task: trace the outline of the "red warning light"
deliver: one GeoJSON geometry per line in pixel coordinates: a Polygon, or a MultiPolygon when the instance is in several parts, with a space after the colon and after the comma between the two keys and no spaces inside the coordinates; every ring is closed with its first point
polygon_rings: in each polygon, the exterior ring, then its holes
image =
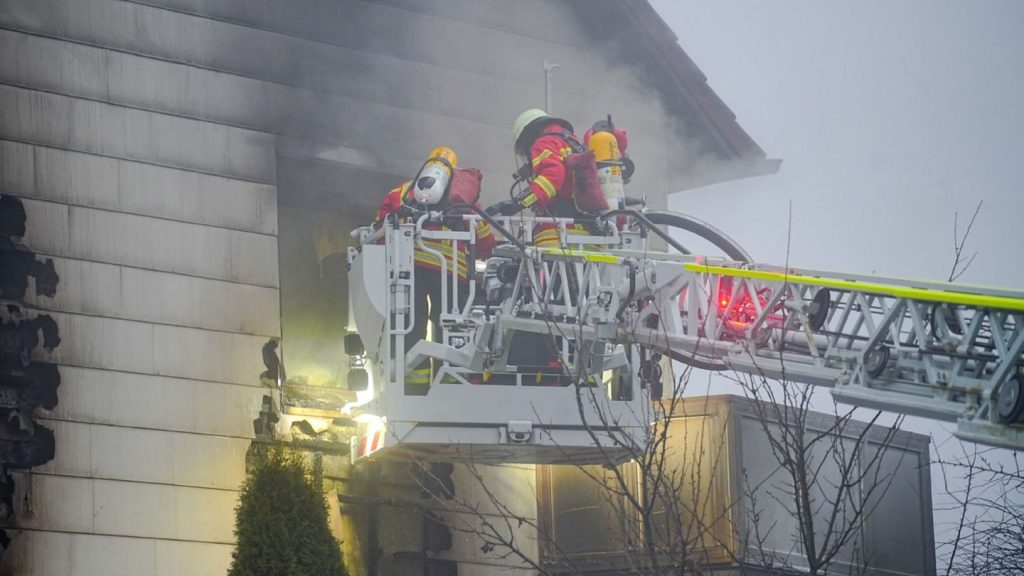
{"type": "Polygon", "coordinates": [[[733,285],[732,278],[727,276],[721,276],[718,280],[718,290],[719,306],[723,311],[728,308],[732,295],[733,285]]]}
{"type": "Polygon", "coordinates": [[[750,291],[753,287],[745,283],[740,285],[734,294],[734,278],[729,276],[719,276],[717,283],[718,292],[717,301],[719,309],[719,315],[725,323],[733,329],[742,332],[747,326],[755,321],[762,310],[766,307],[770,294],[770,289],[766,288],[755,289],[756,302],[750,291]]]}

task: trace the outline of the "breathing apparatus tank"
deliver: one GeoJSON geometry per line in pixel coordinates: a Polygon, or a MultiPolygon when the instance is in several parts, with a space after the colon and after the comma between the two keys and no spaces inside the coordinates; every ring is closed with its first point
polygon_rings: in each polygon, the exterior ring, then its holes
{"type": "Polygon", "coordinates": [[[594,154],[597,165],[597,171],[601,189],[610,210],[623,209],[624,189],[621,156],[616,138],[611,132],[602,131],[591,134],[587,145],[594,154]]]}
{"type": "Polygon", "coordinates": [[[449,148],[441,146],[432,150],[428,159],[423,165],[413,181],[412,197],[416,202],[425,206],[437,206],[445,199],[451,180],[453,172],[457,164],[457,157],[454,151],[449,148]]]}

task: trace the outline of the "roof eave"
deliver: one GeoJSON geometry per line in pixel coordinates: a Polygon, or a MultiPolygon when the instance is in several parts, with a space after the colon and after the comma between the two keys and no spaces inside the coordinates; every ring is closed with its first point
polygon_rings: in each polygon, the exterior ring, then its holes
{"type": "Polygon", "coordinates": [[[678,38],[661,17],[647,1],[618,0],[621,11],[641,29],[654,54],[690,103],[697,110],[709,129],[722,144],[722,148],[734,159],[750,162],[752,170],[750,176],[774,173],[778,170],[779,161],[767,159],[765,152],[739,124],[734,113],[707,84],[707,78],[678,43],[678,38]]]}

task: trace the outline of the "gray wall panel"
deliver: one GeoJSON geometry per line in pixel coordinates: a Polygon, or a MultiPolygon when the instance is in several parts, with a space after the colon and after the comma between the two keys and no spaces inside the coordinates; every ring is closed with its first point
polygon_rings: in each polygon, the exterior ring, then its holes
{"type": "Polygon", "coordinates": [[[261,363],[260,350],[267,338],[168,326],[97,317],[51,312],[59,327],[62,344],[48,357],[40,353],[39,359],[48,359],[56,363],[89,368],[95,368],[257,386],[259,374],[265,369],[261,363]]]}
{"type": "Polygon", "coordinates": [[[228,544],[234,542],[232,527],[238,492],[232,491],[59,476],[16,473],[15,501],[22,527],[84,533],[168,539],[228,544]],[[26,506],[31,506],[34,514],[25,514],[26,506]]]}
{"type": "Polygon", "coordinates": [[[194,432],[244,438],[253,437],[252,421],[259,410],[262,396],[271,390],[246,383],[249,385],[226,384],[161,376],[136,374],[70,366],[60,366],[62,381],[59,391],[60,401],[53,411],[47,413],[48,418],[81,422],[184,432],[194,432]]]}
{"type": "MultiPolygon", "coordinates": [[[[156,559],[154,568],[156,576],[177,576],[187,574],[198,576],[221,576],[227,573],[231,563],[231,556],[234,546],[230,545],[196,542],[189,542],[169,540],[155,540],[156,559]]],[[[107,573],[100,573],[100,576],[107,576],[107,573]]]]}
{"type": "Polygon", "coordinates": [[[573,25],[574,17],[566,3],[555,0],[517,0],[514,4],[500,0],[378,0],[378,3],[419,13],[447,19],[494,31],[503,31],[533,39],[582,46],[588,45],[593,41],[578,27],[573,25]]]}
{"type": "Polygon", "coordinates": [[[228,228],[275,235],[277,227],[276,189],[273,185],[260,184],[148,164],[9,141],[0,140],[0,192],[26,197],[228,228]]]}
{"type": "Polygon", "coordinates": [[[35,468],[34,472],[55,475],[154,483],[170,483],[181,486],[237,490],[245,478],[245,456],[250,443],[249,439],[79,423],[64,421],[44,421],[43,424],[54,431],[57,449],[56,458],[45,465],[35,468]]]}
{"type": "Polygon", "coordinates": [[[268,134],[140,110],[4,85],[0,85],[0,138],[159,164],[267,183],[274,182],[274,137],[268,134]]]}
{"type": "Polygon", "coordinates": [[[267,339],[261,336],[251,336],[213,332],[159,325],[153,327],[155,346],[157,350],[155,357],[156,374],[174,375],[186,378],[254,385],[258,382],[259,374],[266,370],[261,360],[260,352],[267,339]]]}
{"type": "MultiPolygon", "coordinates": [[[[422,114],[423,106],[411,100],[404,109],[380,103],[387,99],[350,97],[303,90],[215,72],[11,32],[0,32],[0,48],[6,42],[15,55],[6,66],[0,66],[0,80],[116,103],[257,128],[317,142],[305,148],[307,155],[330,149],[335,142],[358,148],[371,147],[376,153],[376,161],[385,163],[401,158],[400,167],[415,163],[428,149],[416,137],[429,135],[431,139],[450,139],[455,133],[472,135],[472,139],[457,145],[464,150],[490,149],[490,158],[507,158],[509,119],[497,119],[497,125],[486,126],[451,117],[422,114]],[[53,53],[54,66],[36,65],[37,53],[53,53]],[[102,87],[91,81],[76,83],[75,78],[105,77],[107,81],[102,87]],[[64,77],[61,61],[81,61],[63,67],[77,71],[64,77]],[[182,87],[167,91],[167,86],[182,87]]],[[[414,98],[423,101],[436,98],[449,104],[447,112],[469,118],[467,103],[459,103],[439,86],[414,98]]],[[[214,154],[203,167],[194,161],[184,166],[216,173],[229,165],[220,150],[206,150],[214,154]]],[[[473,99],[482,119],[498,98],[510,98],[497,88],[486,98],[473,99]]],[[[417,92],[428,87],[413,81],[411,69],[396,77],[404,80],[403,93],[411,93],[407,86],[417,85],[417,92]]],[[[127,152],[110,141],[108,150],[85,149],[124,158],[127,152]]],[[[344,75],[346,68],[338,67],[313,73],[316,77],[344,75]]],[[[179,166],[182,159],[139,158],[179,166]]]]}
{"type": "Polygon", "coordinates": [[[127,537],[35,531],[20,531],[3,557],[0,572],[25,576],[109,576],[122,574],[133,576],[223,576],[230,566],[232,545],[145,539],[127,537]]]}
{"type": "MultiPolygon", "coordinates": [[[[429,20],[448,20],[464,29],[487,28],[493,33],[520,35],[536,39],[585,46],[591,40],[575,30],[567,30],[560,4],[549,0],[517,0],[514,4],[503,0],[379,0],[372,2],[356,0],[296,0],[283,4],[276,0],[140,0],[141,3],[170,8],[246,24],[343,44],[374,45],[374,38],[366,31],[352,25],[352,21],[395,25],[428,14],[435,16],[429,20]]],[[[423,57],[422,53],[411,52],[409,58],[423,57]]]]}
{"type": "MultiPolygon", "coordinates": [[[[534,88],[438,68],[431,69],[417,64],[360,52],[244,29],[248,43],[275,41],[287,43],[279,48],[292,52],[307,71],[296,79],[293,63],[281,62],[275,68],[272,63],[255,61],[259,55],[240,50],[236,57],[252,61],[247,67],[260,74],[252,78],[8,30],[0,31],[0,51],[10,56],[0,63],[0,81],[72,95],[269,131],[310,130],[299,122],[301,114],[283,104],[304,100],[328,99],[331,93],[352,98],[480,121],[505,126],[491,115],[494,98],[515,96],[524,101],[538,93],[534,88]],[[451,86],[472,87],[473,98],[456,98],[451,94],[451,86]],[[353,77],[353,70],[365,70],[365,77],[353,77]],[[290,88],[286,82],[316,90],[290,88]],[[306,92],[327,91],[321,95],[306,92]],[[181,87],[167,91],[169,85],[181,87]]],[[[208,34],[215,35],[219,31],[211,28],[208,34]]]]}
{"type": "MultiPolygon", "coordinates": [[[[301,155],[322,156],[339,144],[370,151],[377,169],[403,174],[427,150],[441,140],[475,156],[465,160],[484,168],[499,166],[502,180],[512,164],[508,124],[521,109],[540,103],[541,87],[514,85],[482,76],[453,75],[451,71],[349,50],[339,59],[341,48],[306,42],[293,38],[241,28],[239,44],[284,42],[280,49],[296,53],[275,72],[275,61],[263,59],[254,65],[264,76],[301,85],[335,80],[338,85],[311,84],[343,95],[335,95],[298,89],[114,52],[103,57],[93,54],[104,50],[8,32],[8,38],[28,38],[15,44],[15,53],[32,60],[38,52],[61,54],[49,57],[56,62],[80,61],[79,66],[96,66],[96,72],[80,76],[107,78],[102,87],[91,81],[74,82],[78,75],[61,78],[58,64],[35,73],[36,67],[11,64],[7,73],[11,81],[46,86],[59,82],[62,91],[109,98],[116,102],[259,128],[306,140],[301,155]],[[166,82],[182,87],[172,91],[162,90],[166,82]],[[296,61],[309,71],[296,74],[296,61]]],[[[555,93],[556,109],[579,125],[581,133],[589,123],[610,111],[634,133],[634,156],[642,165],[634,187],[659,198],[666,189],[663,146],[681,163],[692,161],[687,144],[668,140],[656,96],[641,89],[629,74],[611,70],[587,78],[587,86],[600,85],[594,99],[555,93]]],[[[599,53],[559,58],[566,70],[593,70],[602,66],[599,53]]],[[[257,51],[237,50],[236,58],[260,58],[257,51]]],[[[559,78],[555,86],[572,86],[571,78],[559,78]]],[[[220,37],[221,30],[200,28],[200,32],[220,37]]]]}
{"type": "Polygon", "coordinates": [[[58,257],[55,261],[56,270],[62,281],[54,298],[40,297],[30,290],[25,302],[42,309],[102,316],[256,335],[277,336],[279,328],[279,298],[277,289],[208,279],[58,257]]]}
{"type": "Polygon", "coordinates": [[[114,264],[119,264],[276,288],[278,276],[276,237],[133,215],[27,199],[23,199],[28,219],[26,243],[39,253],[114,264]]]}
{"type": "MultiPolygon", "coordinates": [[[[139,11],[139,18],[165,19],[194,41],[187,45],[172,37],[146,34],[147,43],[163,40],[167,45],[148,46],[144,53],[177,62],[184,62],[242,74],[245,78],[60,41],[7,32],[6,46],[12,57],[0,72],[9,82],[27,85],[282,133],[320,135],[337,133],[338,123],[330,113],[315,114],[312,121],[294,110],[318,110],[304,104],[331,98],[250,79],[256,78],[333,93],[355,99],[479,122],[497,128],[505,139],[511,119],[525,107],[542,103],[541,57],[530,64],[529,83],[511,82],[498,78],[515,59],[505,59],[500,67],[494,66],[494,55],[513,53],[532,43],[516,36],[506,50],[496,48],[482,74],[471,74],[370,53],[144,7],[112,6],[103,1],[96,10],[139,11]],[[162,89],[169,84],[181,87],[170,91],[162,89]],[[495,110],[504,108],[507,112],[495,115],[495,110]]],[[[543,51],[561,64],[553,95],[555,102],[572,102],[572,110],[586,119],[611,107],[622,108],[623,99],[648,106],[634,91],[626,74],[593,71],[604,66],[601,54],[575,51],[563,45],[549,45],[543,51]]],[[[423,26],[423,19],[434,20],[443,27],[454,23],[400,10],[410,21],[376,28],[396,31],[394,42],[403,42],[415,34],[401,34],[402,26],[423,26]]],[[[103,40],[83,32],[81,40],[119,49],[130,49],[127,38],[103,40]]],[[[460,52],[440,48],[460,34],[441,30],[430,51],[448,54],[460,52]]],[[[73,21],[65,32],[55,22],[37,31],[47,34],[74,33],[86,24],[73,21]]],[[[483,35],[475,45],[493,47],[495,32],[469,27],[465,31],[483,35]]],[[[8,24],[34,30],[16,18],[8,24]]]]}
{"type": "Polygon", "coordinates": [[[134,573],[140,576],[152,576],[155,557],[153,543],[135,538],[124,538],[51,532],[25,531],[18,533],[10,549],[6,551],[1,566],[5,573],[29,576],[74,576],[80,574],[123,574],[134,573]]]}
{"type": "MultiPolygon", "coordinates": [[[[586,51],[562,42],[553,42],[372,3],[352,3],[305,10],[290,3],[263,3],[268,9],[260,11],[247,2],[234,2],[215,8],[200,5],[196,12],[255,26],[239,26],[144,5],[113,0],[1,0],[0,5],[0,25],[153,56],[262,78],[271,70],[283,71],[275,80],[289,84],[312,82],[323,89],[349,78],[354,82],[379,81],[378,73],[366,67],[365,59],[353,61],[338,50],[338,45],[428,66],[452,69],[543,88],[542,62],[548,57],[562,64],[583,59],[586,51]],[[313,73],[323,62],[331,62],[338,75],[319,78],[313,73]],[[267,34],[270,28],[334,43],[330,45],[278,34],[267,34]],[[334,54],[326,58],[317,54],[334,54]]],[[[567,66],[559,72],[565,91],[584,95],[593,80],[592,69],[567,66]]],[[[576,27],[567,10],[549,2],[550,9],[541,10],[546,25],[566,31],[576,27]]]]}

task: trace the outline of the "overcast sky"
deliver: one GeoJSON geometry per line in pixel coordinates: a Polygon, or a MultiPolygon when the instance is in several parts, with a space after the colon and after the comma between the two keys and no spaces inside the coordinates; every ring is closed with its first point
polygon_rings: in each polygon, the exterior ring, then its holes
{"type": "Polygon", "coordinates": [[[760,260],[780,263],[785,254],[784,222],[789,199],[793,204],[791,263],[795,265],[914,277],[944,278],[951,264],[953,213],[969,214],[980,199],[985,201],[970,243],[981,253],[964,281],[1024,288],[1024,266],[1020,259],[1020,228],[1024,214],[1021,168],[1024,164],[1024,2],[958,2],[914,1],[824,2],[702,1],[656,0],[653,4],[679,37],[682,46],[705,73],[712,88],[732,109],[743,126],[771,157],[784,160],[778,175],[705,188],[674,197],[674,206],[714,222],[736,237],[760,260]]]}
{"type": "MultiPolygon", "coordinates": [[[[984,203],[967,246],[980,254],[961,281],[1023,289],[1024,151],[1024,1],[957,2],[924,0],[868,1],[652,0],[652,4],[675,32],[683,48],[707,76],[710,86],[732,109],[741,125],[772,157],[784,160],[778,174],[687,191],[670,198],[670,207],[707,219],[737,239],[759,262],[784,264],[786,256],[786,218],[790,200],[793,213],[790,258],[791,266],[919,278],[946,279],[953,261],[953,220],[957,210],[964,223],[980,200],[984,203]]],[[[914,420],[905,427],[930,434],[945,452],[954,449],[940,427],[914,420]]]]}

